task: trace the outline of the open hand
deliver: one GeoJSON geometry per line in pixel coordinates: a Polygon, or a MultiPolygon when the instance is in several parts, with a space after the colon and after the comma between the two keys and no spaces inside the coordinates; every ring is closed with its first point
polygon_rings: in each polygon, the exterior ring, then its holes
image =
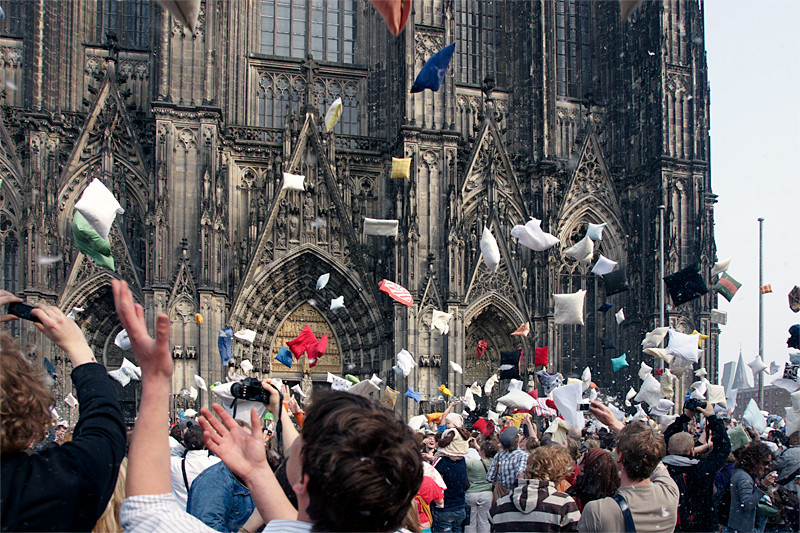
{"type": "Polygon", "coordinates": [[[173,366],[169,343],[169,317],[165,314],[159,314],[156,319],[156,335],[154,340],[148,333],[142,306],[134,303],[132,293],[125,281],[111,281],[117,315],[128,334],[136,359],[137,364],[141,367],[143,376],[152,375],[168,378],[172,376],[173,366]]]}
{"type": "Polygon", "coordinates": [[[261,468],[269,468],[266,457],[260,419],[255,408],[251,409],[251,423],[252,429],[249,433],[245,428],[240,427],[231,415],[219,404],[212,404],[213,412],[205,407],[201,409],[201,417],[197,420],[204,432],[204,438],[207,448],[220,458],[230,470],[247,481],[248,477],[254,475],[261,468]],[[214,412],[219,418],[215,417],[214,412]]]}
{"type": "Polygon", "coordinates": [[[607,426],[615,432],[619,432],[624,426],[614,415],[612,411],[605,405],[598,401],[592,401],[590,405],[590,412],[598,421],[607,426]]]}

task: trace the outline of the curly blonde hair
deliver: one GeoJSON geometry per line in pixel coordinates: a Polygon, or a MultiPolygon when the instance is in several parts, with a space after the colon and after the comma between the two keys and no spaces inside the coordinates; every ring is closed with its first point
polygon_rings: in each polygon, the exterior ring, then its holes
{"type": "Polygon", "coordinates": [[[567,449],[559,445],[547,445],[532,450],[529,454],[526,471],[526,478],[546,481],[550,481],[557,485],[571,473],[574,467],[574,464],[567,449]]]}
{"type": "Polygon", "coordinates": [[[121,462],[115,488],[103,514],[102,514],[91,533],[122,533],[123,529],[120,524],[120,509],[122,504],[126,497],[126,483],[128,458],[124,457],[121,462]]]}
{"type": "Polygon", "coordinates": [[[0,452],[5,453],[23,450],[33,442],[43,440],[51,421],[50,407],[54,404],[54,399],[44,383],[42,373],[34,368],[23,356],[15,340],[6,333],[0,333],[0,452]]]}

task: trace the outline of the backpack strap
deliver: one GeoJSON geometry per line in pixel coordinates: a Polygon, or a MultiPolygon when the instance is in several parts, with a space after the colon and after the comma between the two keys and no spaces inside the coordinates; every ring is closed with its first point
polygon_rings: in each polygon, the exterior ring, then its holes
{"type": "Polygon", "coordinates": [[[619,506],[622,512],[625,522],[625,526],[627,533],[635,533],[636,531],[635,525],[632,516],[632,514],[626,500],[619,494],[615,494],[613,498],[619,506]]]}
{"type": "Polygon", "coordinates": [[[181,463],[182,471],[183,478],[187,492],[188,494],[189,488],[188,478],[187,475],[185,465],[186,460],[186,456],[184,454],[184,456],[181,463]]]}

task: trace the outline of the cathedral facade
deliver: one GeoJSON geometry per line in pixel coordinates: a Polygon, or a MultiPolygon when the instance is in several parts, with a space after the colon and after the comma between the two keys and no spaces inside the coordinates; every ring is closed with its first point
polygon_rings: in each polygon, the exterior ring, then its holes
{"type": "MultiPolygon", "coordinates": [[[[639,346],[645,332],[659,325],[660,260],[667,275],[695,262],[708,282],[715,257],[709,146],[709,94],[701,3],[696,0],[648,0],[624,20],[618,3],[575,0],[416,0],[404,31],[395,39],[367,0],[204,0],[194,34],[151,0],[4,1],[0,30],[0,106],[0,241],[3,287],[31,301],[84,310],[76,315],[99,359],[112,369],[131,356],[113,343],[121,327],[113,311],[109,279],[126,279],[151,321],[157,313],[168,313],[172,325],[174,410],[210,403],[209,392],[189,398],[195,373],[212,383],[237,374],[279,377],[308,391],[325,385],[327,373],[368,378],[375,373],[401,394],[395,410],[402,416],[443,409],[438,386],[446,383],[457,397],[498,370],[501,351],[522,350],[522,374],[532,378],[534,348],[549,346],[549,370],[573,378],[589,365],[598,386],[615,395],[638,386],[638,362],[654,363],[639,346]],[[124,208],[110,234],[116,271],[104,270],[77,250],[70,231],[74,206],[86,185],[96,177],[112,190],[124,208]],[[590,265],[565,257],[562,251],[582,238],[588,223],[608,223],[594,251],[625,266],[631,289],[609,297],[590,265]],[[329,339],[327,353],[311,368],[305,356],[288,368],[274,359],[279,349],[306,326],[329,339]],[[416,75],[430,55],[453,42],[457,50],[439,92],[408,93],[416,75]],[[534,217],[564,244],[540,253],[519,245],[509,231],[534,217]],[[554,324],[553,294],[587,290],[584,326],[554,324]],[[223,368],[217,346],[219,330],[255,330],[253,343],[234,340],[232,363],[223,368]],[[491,272],[481,259],[480,240],[484,226],[496,236],[502,258],[498,271],[491,272]],[[363,234],[364,217],[399,220],[397,238],[363,234]],[[378,290],[383,278],[404,286],[415,299],[412,306],[401,305],[378,290]],[[391,371],[397,351],[409,350],[420,364],[406,379],[391,371]],[[329,133],[321,119],[335,98],[343,99],[343,117],[329,133]],[[390,179],[391,157],[412,158],[408,179],[390,179]],[[305,192],[282,189],[283,172],[305,175],[305,192]],[[453,314],[446,336],[430,326],[434,309],[453,314]],[[625,352],[631,367],[613,373],[610,359],[625,352]],[[509,335],[526,321],[532,326],[528,337],[509,335]],[[664,254],[661,258],[659,214],[664,205],[664,254]],[[421,393],[420,405],[402,395],[408,386],[421,393]],[[329,300],[344,295],[344,308],[330,311],[329,300]],[[331,281],[318,292],[315,281],[327,272],[331,281]],[[615,305],[610,314],[596,310],[604,301],[615,305]],[[626,320],[618,325],[613,313],[623,308],[626,320]],[[482,358],[475,355],[480,340],[488,344],[482,358]],[[603,348],[600,338],[613,340],[616,349],[603,348]]],[[[708,333],[701,365],[716,377],[718,329],[710,322],[713,294],[676,307],[666,306],[666,321],[680,331],[708,333]]],[[[32,358],[54,361],[60,398],[71,390],[69,361],[26,323],[15,325],[32,358]]],[[[118,391],[128,418],[136,411],[136,383],[118,391]]]]}

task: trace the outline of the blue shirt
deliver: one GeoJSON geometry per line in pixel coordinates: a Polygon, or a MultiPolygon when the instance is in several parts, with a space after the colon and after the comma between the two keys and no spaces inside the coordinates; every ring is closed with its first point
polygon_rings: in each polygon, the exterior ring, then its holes
{"type": "Polygon", "coordinates": [[[192,483],[188,493],[187,512],[215,530],[223,532],[236,532],[247,520],[255,508],[254,503],[246,486],[237,480],[225,464],[220,462],[203,471],[192,483]]]}

